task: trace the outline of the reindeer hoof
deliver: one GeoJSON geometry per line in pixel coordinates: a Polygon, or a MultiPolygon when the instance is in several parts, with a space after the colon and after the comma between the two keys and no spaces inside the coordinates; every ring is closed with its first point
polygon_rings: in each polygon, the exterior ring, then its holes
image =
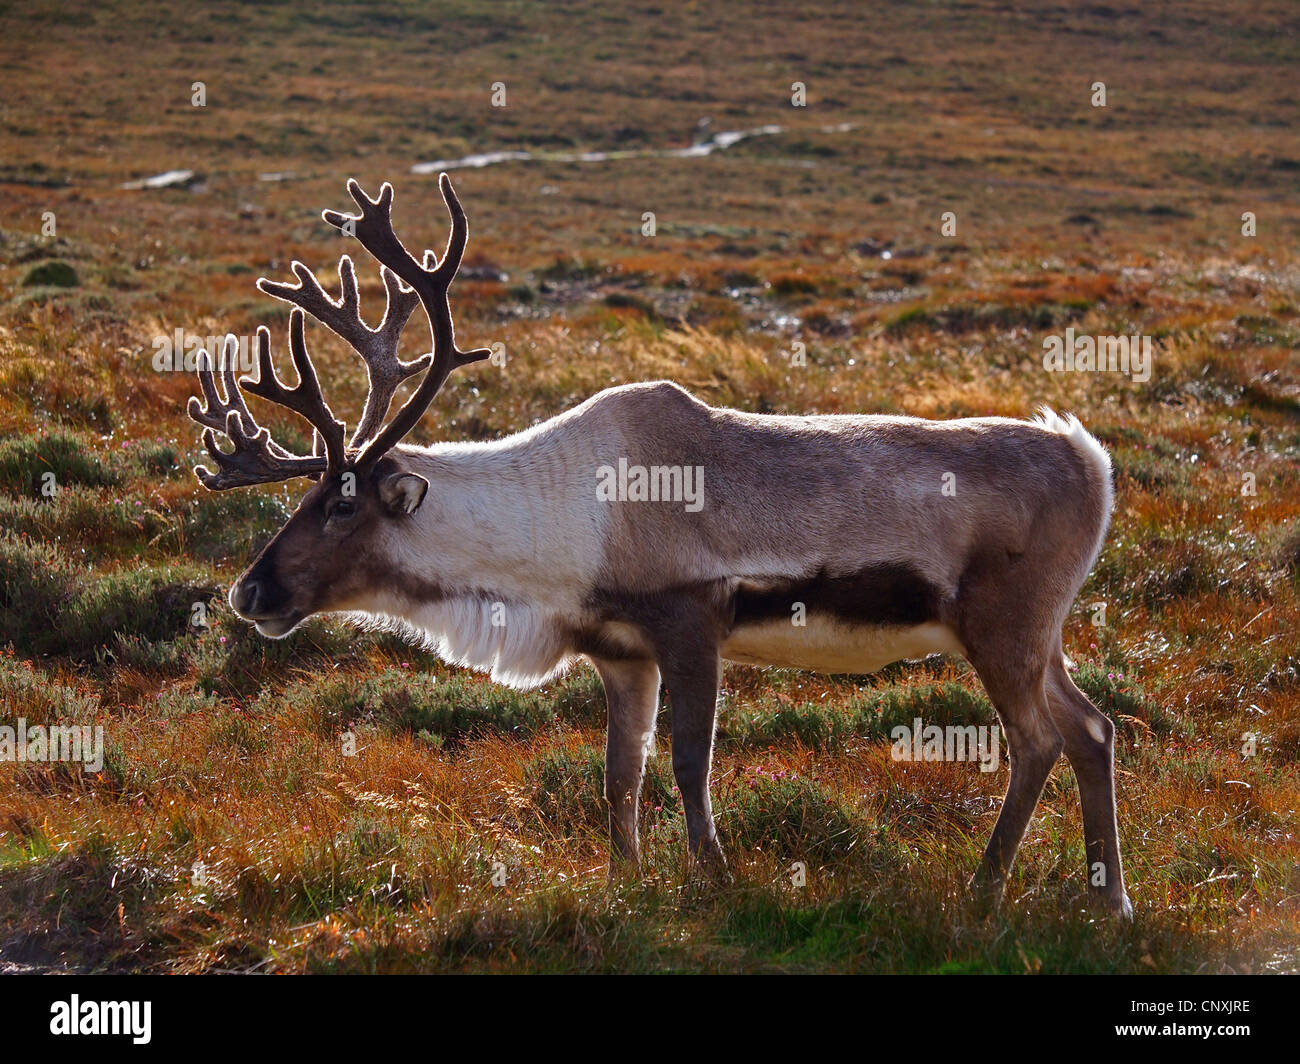
{"type": "Polygon", "coordinates": [[[699,879],[713,887],[726,887],[734,884],[734,878],[728,869],[725,857],[720,847],[714,846],[701,850],[694,858],[693,869],[699,879]]]}
{"type": "Polygon", "coordinates": [[[1098,918],[1113,919],[1127,922],[1133,919],[1134,910],[1128,895],[1122,889],[1117,892],[1113,890],[1090,888],[1085,899],[1088,912],[1098,918]]]}
{"type": "Polygon", "coordinates": [[[967,883],[967,897],[971,909],[980,919],[986,919],[995,915],[999,910],[1003,899],[1005,884],[1003,880],[988,878],[977,872],[967,883]]]}
{"type": "Polygon", "coordinates": [[[609,862],[607,873],[607,882],[612,885],[628,883],[638,881],[641,877],[641,869],[639,860],[614,855],[609,862]]]}
{"type": "Polygon", "coordinates": [[[1131,901],[1126,893],[1122,893],[1117,896],[1106,896],[1098,899],[1098,907],[1104,908],[1106,914],[1123,921],[1128,922],[1133,921],[1134,911],[1131,901]]]}

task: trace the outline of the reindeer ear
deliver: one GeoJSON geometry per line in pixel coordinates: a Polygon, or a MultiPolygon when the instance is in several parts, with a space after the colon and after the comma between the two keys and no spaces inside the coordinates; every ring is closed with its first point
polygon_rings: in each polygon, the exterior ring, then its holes
{"type": "Polygon", "coordinates": [[[413,514],[421,504],[429,487],[429,481],[415,473],[400,472],[384,477],[379,484],[379,495],[386,508],[393,514],[413,514]]]}

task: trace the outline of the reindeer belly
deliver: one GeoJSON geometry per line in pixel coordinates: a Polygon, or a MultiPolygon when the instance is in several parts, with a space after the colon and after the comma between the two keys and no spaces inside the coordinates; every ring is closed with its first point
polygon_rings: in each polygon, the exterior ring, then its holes
{"type": "Polygon", "coordinates": [[[863,673],[875,671],[895,661],[921,658],[934,653],[960,654],[964,651],[954,632],[945,625],[933,622],[903,627],[855,624],[810,615],[803,626],[795,624],[788,618],[739,625],[729,634],[720,651],[725,660],[746,664],[798,668],[824,673],[863,673]]]}
{"type": "Polygon", "coordinates": [[[949,593],[907,561],[868,564],[858,570],[835,575],[823,571],[797,578],[743,578],[737,581],[732,597],[733,623],[721,653],[728,660],[759,665],[803,668],[823,673],[870,672],[900,659],[919,658],[936,652],[964,653],[954,631],[943,622],[949,593]]]}

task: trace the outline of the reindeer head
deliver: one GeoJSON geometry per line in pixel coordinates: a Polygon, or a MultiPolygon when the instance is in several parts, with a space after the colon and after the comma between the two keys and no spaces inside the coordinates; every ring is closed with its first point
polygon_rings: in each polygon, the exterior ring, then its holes
{"type": "Polygon", "coordinates": [[[290,388],[279,379],[271,360],[269,330],[257,330],[258,377],[235,380],[233,336],[227,338],[222,367],[223,397],[218,389],[210,357],[201,351],[198,376],[205,403],[191,397],[188,415],[206,428],[202,439],[218,470],[196,467],[195,474],[208,489],[219,490],[304,477],[316,480],[288,521],[231,588],[229,604],[267,636],[282,638],[313,613],[361,608],[383,562],[385,543],[393,539],[422,503],[429,483],[406,467],[395,445],[412,429],[454,369],[489,357],[486,348],[465,352],[457,349],[447,292],[462,260],[468,234],[465,215],[446,174],[440,175],[440,188],[452,220],[448,243],[440,261],[428,250],[418,262],[395,235],[391,221],[393,189],[387,182],[373,201],[351,180],[347,189],[360,209],[360,216],[323,211],[325,222],[353,235],[380,265],[387,296],[386,316],[374,330],[360,316],[358,287],[350,257],[340,258],[341,299],[332,300],[305,264],[292,263],[297,285],[258,279],[260,291],[295,305],[290,317],[289,345],[299,384],[290,388]],[[365,362],[370,386],[360,422],[350,440],[324,400],[304,339],[305,311],[345,340],[365,362]],[[296,412],[313,427],[313,454],[300,456],[281,447],[252,417],[240,389],[296,412]],[[433,351],[409,363],[399,360],[399,338],[417,303],[422,304],[430,325],[433,351]],[[400,383],[423,370],[426,376],[386,426],[382,425],[400,383]],[[220,450],[214,432],[223,432],[235,446],[231,453],[220,450]]]}

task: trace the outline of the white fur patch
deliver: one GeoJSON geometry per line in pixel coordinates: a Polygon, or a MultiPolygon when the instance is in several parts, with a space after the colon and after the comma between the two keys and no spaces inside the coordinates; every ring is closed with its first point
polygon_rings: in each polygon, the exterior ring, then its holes
{"type": "Polygon", "coordinates": [[[1114,504],[1114,494],[1111,461],[1108,453],[1099,441],[1087,431],[1074,415],[1061,416],[1044,406],[1038,412],[1032,422],[1047,430],[1066,437],[1079,455],[1091,468],[1103,491],[1103,511],[1105,518],[1099,530],[1093,553],[1088,564],[1089,569],[1100,552],[1108,527],[1114,504]]]}
{"type": "Polygon", "coordinates": [[[396,572],[409,575],[413,587],[409,595],[400,587],[348,605],[358,621],[415,635],[447,662],[489,672],[494,681],[520,688],[535,686],[562,672],[573,659],[563,642],[567,618],[578,617],[602,556],[610,508],[597,503],[591,471],[596,466],[590,436],[569,413],[506,439],[484,444],[443,444],[427,449],[402,445],[397,453],[405,467],[429,480],[428,494],[409,520],[387,524],[378,548],[396,572]],[[437,588],[440,598],[423,602],[416,588],[421,581],[437,588]]]}
{"type": "Polygon", "coordinates": [[[1094,716],[1089,714],[1086,719],[1086,726],[1090,734],[1095,741],[1100,744],[1104,744],[1106,740],[1106,734],[1100,721],[1094,716]]]}
{"type": "Polygon", "coordinates": [[[945,625],[933,623],[903,628],[852,625],[817,617],[808,617],[806,626],[796,626],[787,619],[777,619],[736,628],[723,645],[721,652],[725,660],[754,665],[800,668],[822,673],[869,673],[898,660],[917,659],[936,653],[964,654],[964,649],[951,629],[945,625]]]}
{"type": "Polygon", "coordinates": [[[495,682],[521,689],[537,686],[564,671],[573,662],[561,638],[562,625],[533,606],[492,602],[472,595],[411,607],[395,599],[364,612],[352,614],[352,619],[366,626],[398,631],[414,637],[448,663],[487,672],[495,682]]]}

